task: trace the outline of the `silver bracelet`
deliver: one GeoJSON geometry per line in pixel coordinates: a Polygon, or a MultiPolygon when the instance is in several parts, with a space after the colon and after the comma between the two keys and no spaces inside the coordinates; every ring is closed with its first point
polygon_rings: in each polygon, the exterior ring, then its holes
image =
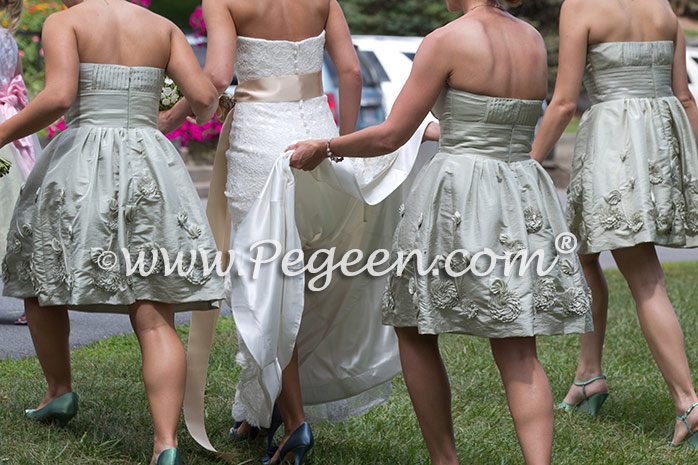
{"type": "Polygon", "coordinates": [[[327,140],[326,148],[327,156],[332,162],[337,163],[342,162],[345,158],[340,156],[335,156],[332,151],[330,145],[333,138],[331,138],[327,140]]]}

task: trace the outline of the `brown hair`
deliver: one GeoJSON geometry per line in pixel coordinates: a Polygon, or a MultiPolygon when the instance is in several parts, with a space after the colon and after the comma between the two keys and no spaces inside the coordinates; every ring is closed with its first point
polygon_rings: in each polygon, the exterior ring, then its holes
{"type": "Polygon", "coordinates": [[[0,9],[4,10],[8,23],[8,31],[13,34],[17,31],[19,24],[21,20],[23,5],[23,0],[0,0],[0,9]]]}

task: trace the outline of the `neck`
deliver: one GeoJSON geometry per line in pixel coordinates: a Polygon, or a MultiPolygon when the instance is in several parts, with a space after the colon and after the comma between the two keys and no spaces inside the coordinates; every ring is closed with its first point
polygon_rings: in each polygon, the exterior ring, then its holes
{"type": "Polygon", "coordinates": [[[462,0],[461,2],[463,11],[466,12],[477,6],[485,4],[491,5],[493,6],[497,4],[498,3],[494,0],[462,0]]]}

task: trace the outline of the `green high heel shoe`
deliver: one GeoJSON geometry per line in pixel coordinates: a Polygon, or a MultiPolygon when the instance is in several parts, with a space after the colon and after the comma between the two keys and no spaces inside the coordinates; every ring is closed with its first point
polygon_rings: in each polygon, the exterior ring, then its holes
{"type": "Polygon", "coordinates": [[[181,465],[181,458],[178,450],[173,448],[174,449],[168,449],[163,451],[159,456],[157,461],[157,465],[181,465]]]}
{"type": "Polygon", "coordinates": [[[692,431],[687,419],[690,414],[697,405],[698,407],[698,401],[689,407],[686,412],[683,416],[676,416],[676,420],[681,421],[685,424],[689,434],[681,444],[686,443],[690,449],[694,450],[698,450],[698,430],[692,431]]]}
{"type": "Polygon", "coordinates": [[[606,375],[602,375],[583,382],[573,382],[574,385],[582,387],[582,391],[585,399],[576,405],[570,405],[563,401],[558,405],[558,409],[562,409],[568,412],[573,412],[575,411],[587,413],[592,417],[596,417],[599,411],[610,394],[607,392],[594,394],[590,398],[586,393],[586,386],[593,382],[601,379],[606,380],[606,375]]]}
{"type": "Polygon", "coordinates": [[[64,427],[78,412],[78,397],[76,393],[70,392],[55,399],[41,409],[29,409],[25,410],[25,416],[35,421],[48,423],[53,422],[57,422],[60,427],[64,427]]]}

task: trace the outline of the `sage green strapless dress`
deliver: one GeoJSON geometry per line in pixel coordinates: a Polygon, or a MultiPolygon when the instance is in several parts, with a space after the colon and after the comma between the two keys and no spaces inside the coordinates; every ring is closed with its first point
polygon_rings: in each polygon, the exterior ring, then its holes
{"type": "Polygon", "coordinates": [[[673,41],[659,42],[622,42],[598,44],[589,46],[584,84],[593,105],[582,117],[577,135],[571,179],[568,189],[567,217],[571,230],[580,240],[580,253],[588,254],[634,246],[643,242],[673,247],[698,247],[698,150],[695,136],[684,109],[672,92],[673,41]]]}
{"type": "Polygon", "coordinates": [[[489,338],[523,337],[590,332],[593,328],[590,306],[590,296],[576,253],[559,253],[556,249],[556,237],[568,231],[560,201],[551,180],[540,165],[529,156],[535,126],[540,115],[542,102],[488,97],[446,88],[435,108],[441,127],[440,152],[421,170],[405,205],[401,207],[402,218],[395,233],[392,254],[392,261],[413,251],[422,256],[424,264],[436,264],[431,272],[421,275],[416,256],[409,261],[401,277],[397,271],[391,272],[383,301],[383,323],[396,327],[417,327],[421,334],[462,333],[489,338]],[[526,269],[515,266],[507,272],[505,260],[492,260],[477,254],[488,250],[501,257],[523,251],[531,255],[538,251],[542,254],[540,274],[535,265],[526,269]]]}
{"type": "Polygon", "coordinates": [[[191,257],[190,251],[200,249],[212,264],[217,250],[200,200],[178,152],[158,129],[158,106],[164,75],[162,69],[98,64],[80,64],[78,97],[66,115],[66,129],[47,146],[28,178],[15,208],[7,240],[7,253],[2,265],[5,295],[20,298],[37,297],[41,306],[65,305],[76,310],[125,313],[128,305],[140,300],[174,304],[176,311],[209,309],[225,296],[222,276],[204,273],[202,254],[191,257]],[[153,260],[152,249],[166,249],[172,263],[179,251],[183,252],[183,272],[165,276],[163,259],[153,260]],[[133,263],[141,251],[145,252],[145,276],[137,272],[128,277],[124,249],[133,263]]]}

